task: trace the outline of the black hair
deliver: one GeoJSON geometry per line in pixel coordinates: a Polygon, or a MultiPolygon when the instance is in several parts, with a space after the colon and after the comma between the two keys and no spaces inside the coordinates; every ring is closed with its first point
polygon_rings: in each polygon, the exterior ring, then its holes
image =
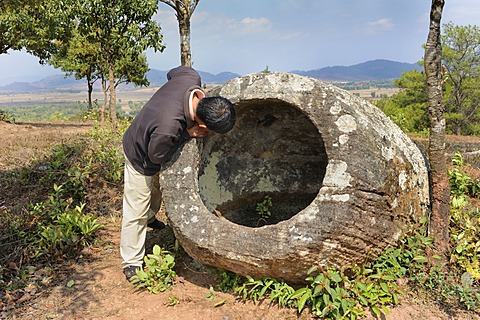
{"type": "Polygon", "coordinates": [[[213,97],[206,97],[200,100],[197,106],[196,112],[196,116],[203,122],[204,122],[208,129],[221,134],[229,132],[235,125],[236,117],[234,108],[231,102],[227,99],[219,96],[213,97]]]}

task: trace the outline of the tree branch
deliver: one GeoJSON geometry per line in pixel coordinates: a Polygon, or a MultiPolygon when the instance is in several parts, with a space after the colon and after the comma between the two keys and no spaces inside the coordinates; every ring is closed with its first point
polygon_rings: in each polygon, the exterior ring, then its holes
{"type": "Polygon", "coordinates": [[[200,0],[194,0],[190,9],[190,15],[192,15],[196,8],[200,0]]]}
{"type": "Polygon", "coordinates": [[[177,10],[176,6],[174,2],[170,0],[160,0],[160,2],[164,3],[171,7],[172,8],[176,11],[177,11],[177,10]]]}

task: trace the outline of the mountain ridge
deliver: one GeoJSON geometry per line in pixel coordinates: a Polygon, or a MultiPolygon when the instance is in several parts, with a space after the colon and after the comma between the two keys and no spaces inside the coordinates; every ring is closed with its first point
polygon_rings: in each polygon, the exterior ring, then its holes
{"type": "MultiPolygon", "coordinates": [[[[288,72],[304,76],[307,76],[331,82],[353,82],[379,80],[394,79],[399,78],[403,72],[410,71],[414,69],[419,70],[424,69],[417,64],[393,61],[382,59],[377,59],[349,66],[331,66],[307,71],[295,70],[288,72]]],[[[66,76],[63,74],[58,74],[33,82],[14,82],[4,86],[0,86],[0,93],[6,94],[60,91],[84,91],[86,86],[85,80],[77,80],[72,76],[66,76]]],[[[198,71],[204,84],[222,84],[232,79],[241,75],[227,71],[216,74],[203,71],[198,71]]],[[[147,74],[147,78],[150,82],[150,87],[160,86],[166,82],[167,71],[152,69],[147,74]]],[[[124,84],[122,88],[133,88],[134,86],[124,84]]]]}
{"type": "Polygon", "coordinates": [[[416,64],[380,59],[376,60],[372,60],[350,66],[342,66],[324,67],[324,68],[307,71],[292,71],[292,72],[300,75],[307,76],[328,81],[367,81],[376,80],[395,79],[400,77],[403,72],[410,71],[414,69],[421,70],[424,68],[416,64]]]}

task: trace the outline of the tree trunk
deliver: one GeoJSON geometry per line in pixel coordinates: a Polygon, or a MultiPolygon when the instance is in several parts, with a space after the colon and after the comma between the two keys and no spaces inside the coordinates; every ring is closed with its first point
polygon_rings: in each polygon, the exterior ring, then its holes
{"type": "Polygon", "coordinates": [[[181,63],[183,66],[192,67],[191,55],[190,40],[190,15],[186,14],[178,17],[179,26],[180,40],[180,45],[181,63]]]}
{"type": "Polygon", "coordinates": [[[185,1],[175,0],[159,0],[168,5],[174,9],[176,13],[177,20],[178,20],[180,39],[180,45],[181,65],[189,67],[192,67],[191,55],[190,40],[190,20],[200,0],[189,0],[185,1]]]}
{"type": "Polygon", "coordinates": [[[114,68],[114,64],[110,62],[109,65],[109,89],[110,93],[109,106],[109,110],[110,118],[113,124],[115,125],[117,121],[116,112],[116,94],[115,87],[114,68]]]}
{"type": "Polygon", "coordinates": [[[89,78],[87,78],[88,94],[88,109],[90,112],[93,108],[92,97],[93,88],[93,84],[89,78]]]}
{"type": "Polygon", "coordinates": [[[442,52],[440,32],[441,18],[444,4],[444,0],[432,0],[430,16],[430,28],[425,49],[425,54],[424,63],[427,80],[428,104],[428,108],[430,124],[430,133],[428,154],[431,168],[432,208],[429,230],[429,235],[433,237],[436,251],[446,262],[449,249],[449,229],[448,231],[450,212],[450,188],[448,180],[447,172],[445,149],[445,125],[444,108],[442,100],[442,70],[441,66],[442,52]]]}
{"type": "MultiPolygon", "coordinates": [[[[464,111],[463,113],[462,110],[462,105],[461,100],[462,100],[457,91],[455,94],[455,105],[456,105],[455,109],[455,113],[457,114],[461,114],[465,115],[464,111]]],[[[463,122],[465,121],[461,119],[457,119],[455,122],[455,134],[457,135],[461,135],[461,131],[462,123],[463,122]]]]}
{"type": "Polygon", "coordinates": [[[102,88],[104,96],[103,102],[101,110],[101,123],[104,123],[105,121],[105,113],[107,102],[107,81],[102,76],[102,88]]]}

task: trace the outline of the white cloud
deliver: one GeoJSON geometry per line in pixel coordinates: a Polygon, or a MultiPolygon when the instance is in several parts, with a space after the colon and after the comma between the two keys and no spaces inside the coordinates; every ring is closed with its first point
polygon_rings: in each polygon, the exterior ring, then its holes
{"type": "Polygon", "coordinates": [[[153,16],[153,20],[157,21],[158,22],[162,25],[170,26],[173,25],[178,25],[178,23],[175,14],[173,10],[158,10],[156,14],[153,16]]]}
{"type": "Polygon", "coordinates": [[[192,23],[192,31],[201,35],[213,41],[229,41],[232,39],[239,41],[252,41],[255,39],[264,39],[286,40],[300,37],[302,34],[296,31],[283,32],[277,29],[269,18],[263,17],[258,18],[252,17],[236,18],[224,15],[210,15],[202,11],[192,23]]]}
{"type": "Polygon", "coordinates": [[[475,25],[479,25],[478,18],[480,15],[480,2],[477,0],[460,0],[456,2],[446,3],[442,17],[442,23],[452,22],[457,25],[468,25],[466,24],[475,25]]]}
{"type": "Polygon", "coordinates": [[[370,26],[379,30],[390,30],[392,29],[394,25],[392,20],[388,18],[383,18],[373,22],[368,22],[369,26],[370,26]]]}
{"type": "Polygon", "coordinates": [[[383,18],[376,21],[370,22],[368,22],[368,26],[367,31],[370,34],[374,34],[381,33],[383,32],[392,30],[394,28],[394,24],[392,20],[389,18],[383,18]]]}
{"type": "Polygon", "coordinates": [[[248,17],[241,20],[241,24],[243,28],[243,31],[250,32],[254,32],[270,30],[272,26],[271,21],[268,19],[263,17],[261,18],[252,18],[248,17]]]}

